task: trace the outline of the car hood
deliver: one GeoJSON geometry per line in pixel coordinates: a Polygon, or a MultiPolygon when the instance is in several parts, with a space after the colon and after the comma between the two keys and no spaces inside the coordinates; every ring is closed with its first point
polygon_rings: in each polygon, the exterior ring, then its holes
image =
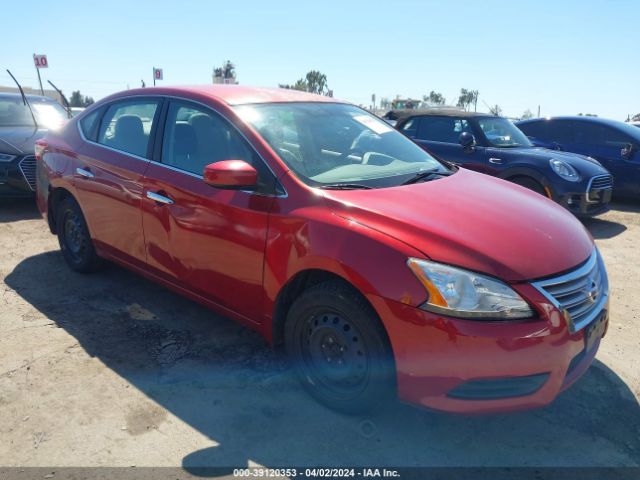
{"type": "Polygon", "coordinates": [[[47,133],[47,129],[37,129],[33,127],[0,127],[0,152],[19,155],[26,154],[30,154],[34,153],[34,145],[37,140],[43,137],[47,133]]]}
{"type": "Polygon", "coordinates": [[[424,183],[381,189],[338,191],[327,190],[324,197],[335,214],[384,233],[413,247],[434,261],[458,266],[492,275],[508,282],[517,282],[549,276],[571,269],[587,259],[594,248],[593,240],[581,223],[567,211],[545,197],[508,182],[461,168],[453,175],[424,183]]]}
{"type": "Polygon", "coordinates": [[[552,158],[563,161],[570,164],[581,172],[590,174],[605,173],[609,173],[597,160],[587,156],[575,153],[559,151],[541,147],[527,148],[518,148],[504,148],[496,149],[503,153],[507,153],[517,157],[528,156],[533,156],[547,161],[552,158]]]}

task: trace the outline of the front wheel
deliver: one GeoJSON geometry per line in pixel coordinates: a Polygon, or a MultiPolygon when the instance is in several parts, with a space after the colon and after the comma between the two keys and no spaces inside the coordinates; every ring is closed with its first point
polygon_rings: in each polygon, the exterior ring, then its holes
{"type": "Polygon", "coordinates": [[[389,341],[379,319],[371,307],[361,295],[349,287],[338,282],[326,282],[307,289],[294,303],[289,311],[285,326],[285,347],[300,380],[309,393],[326,406],[344,413],[362,413],[380,407],[394,396],[395,378],[395,369],[389,341]]]}
{"type": "Polygon", "coordinates": [[[61,250],[67,263],[72,269],[81,273],[88,273],[97,270],[103,263],[96,253],[84,217],[80,208],[76,201],[72,198],[66,198],[60,204],[56,213],[56,229],[61,250]]]}
{"type": "Polygon", "coordinates": [[[546,197],[550,198],[547,192],[541,183],[534,179],[529,177],[517,177],[510,180],[512,182],[535,192],[546,197]]]}

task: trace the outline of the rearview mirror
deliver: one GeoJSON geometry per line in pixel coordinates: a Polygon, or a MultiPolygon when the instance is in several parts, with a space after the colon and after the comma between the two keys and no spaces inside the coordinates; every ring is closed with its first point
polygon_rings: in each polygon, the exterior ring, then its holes
{"type": "Polygon", "coordinates": [[[469,132],[463,132],[460,134],[459,141],[460,145],[465,149],[471,149],[475,146],[476,142],[474,136],[469,132]]]}
{"type": "Polygon", "coordinates": [[[622,149],[621,152],[621,156],[624,160],[628,160],[632,159],[637,149],[637,147],[631,143],[627,143],[622,149]]]}
{"type": "Polygon", "coordinates": [[[227,189],[245,189],[255,187],[257,183],[257,173],[256,169],[245,161],[241,160],[225,160],[209,164],[204,168],[203,179],[205,183],[218,188],[227,189]]]}

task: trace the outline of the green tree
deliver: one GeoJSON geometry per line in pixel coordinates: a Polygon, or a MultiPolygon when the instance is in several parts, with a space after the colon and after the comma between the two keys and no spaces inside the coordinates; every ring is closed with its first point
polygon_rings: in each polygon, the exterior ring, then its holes
{"type": "Polygon", "coordinates": [[[70,106],[73,107],[82,107],[83,105],[83,97],[80,91],[73,91],[70,97],[69,102],[70,106]]]}
{"type": "Polygon", "coordinates": [[[94,103],[94,98],[87,96],[83,96],[80,91],[73,91],[69,100],[70,107],[86,107],[94,103]]]}
{"type": "Polygon", "coordinates": [[[318,71],[313,70],[306,73],[306,83],[308,92],[322,95],[326,93],[327,89],[327,79],[326,75],[318,71]]]}
{"type": "Polygon", "coordinates": [[[329,92],[327,85],[327,76],[318,71],[312,70],[307,73],[305,77],[297,80],[294,85],[288,84],[279,84],[280,88],[299,90],[322,95],[327,95],[329,92]]]}
{"type": "Polygon", "coordinates": [[[464,108],[467,111],[471,105],[474,105],[474,111],[476,110],[479,93],[477,90],[468,90],[463,87],[460,91],[460,95],[458,101],[457,106],[464,108]]]}
{"type": "Polygon", "coordinates": [[[495,116],[501,116],[502,114],[502,110],[500,106],[496,104],[495,106],[489,108],[490,113],[495,116]]]}
{"type": "Polygon", "coordinates": [[[427,95],[423,95],[423,101],[424,101],[432,105],[443,105],[447,102],[446,101],[445,97],[440,93],[432,90],[428,96],[427,95]]]}
{"type": "Polygon", "coordinates": [[[533,114],[528,108],[522,115],[520,119],[523,120],[533,118],[533,114]]]}

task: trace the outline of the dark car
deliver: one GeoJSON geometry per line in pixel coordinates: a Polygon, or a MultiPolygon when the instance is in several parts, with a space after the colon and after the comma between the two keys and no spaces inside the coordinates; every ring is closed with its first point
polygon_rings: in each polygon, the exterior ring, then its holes
{"type": "Polygon", "coordinates": [[[33,112],[33,117],[29,106],[25,104],[21,95],[12,93],[0,93],[0,197],[28,197],[33,196],[35,189],[35,173],[36,163],[34,153],[34,146],[36,141],[45,135],[48,129],[55,129],[61,126],[68,118],[68,114],[60,104],[48,97],[29,95],[25,96],[33,112]]]}
{"type": "Polygon", "coordinates": [[[627,123],[589,116],[576,116],[533,119],[519,122],[518,127],[537,145],[541,145],[567,152],[573,152],[589,156],[597,160],[610,171],[614,178],[614,192],[616,196],[639,198],[640,194],[640,129],[627,123]]]}
{"type": "Polygon", "coordinates": [[[396,128],[411,138],[426,150],[453,164],[511,181],[548,197],[578,216],[592,216],[606,211],[611,197],[612,178],[608,171],[595,160],[583,156],[534,147],[524,134],[508,119],[484,114],[453,110],[411,110],[393,113],[397,120],[396,128]]]}

